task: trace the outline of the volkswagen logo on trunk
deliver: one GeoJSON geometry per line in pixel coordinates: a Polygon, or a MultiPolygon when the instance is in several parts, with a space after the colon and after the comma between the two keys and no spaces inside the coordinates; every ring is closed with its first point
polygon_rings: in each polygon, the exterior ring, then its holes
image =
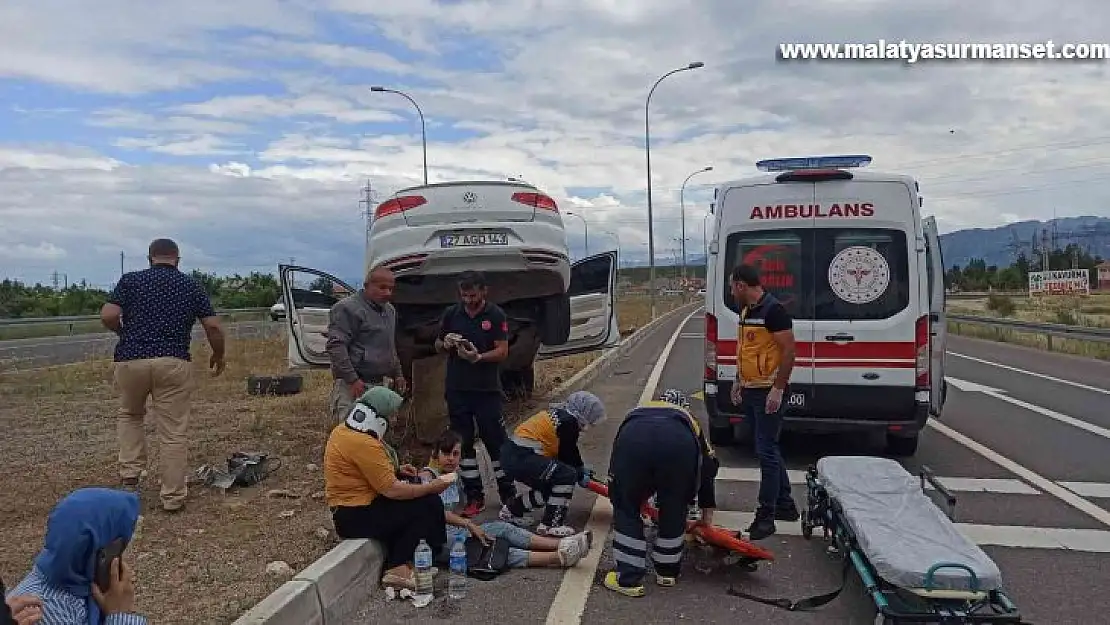
{"type": "Polygon", "coordinates": [[[474,192],[469,191],[464,193],[463,198],[464,202],[473,204],[472,203],[476,202],[477,198],[474,192]]]}

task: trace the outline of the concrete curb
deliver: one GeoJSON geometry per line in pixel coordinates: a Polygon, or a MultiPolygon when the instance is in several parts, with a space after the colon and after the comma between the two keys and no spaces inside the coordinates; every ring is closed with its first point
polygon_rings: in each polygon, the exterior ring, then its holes
{"type": "MultiPolygon", "coordinates": [[[[378,587],[383,568],[384,550],[377,541],[360,539],[343,541],[234,621],[233,625],[337,625],[350,622],[370,590],[378,587]]],[[[552,392],[552,396],[560,396],[584,388],[601,376],[611,371],[620,357],[626,355],[667,321],[681,314],[689,314],[691,308],[702,304],[692,303],[668,312],[638,330],[615,347],[611,348],[552,392]]]]}

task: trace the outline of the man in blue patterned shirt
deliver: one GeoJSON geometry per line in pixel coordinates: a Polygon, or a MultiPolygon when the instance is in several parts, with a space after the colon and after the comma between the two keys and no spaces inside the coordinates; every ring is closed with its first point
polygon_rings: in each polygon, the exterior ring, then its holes
{"type": "Polygon", "coordinates": [[[160,454],[161,501],[164,510],[174,512],[182,509],[187,493],[187,428],[192,395],[196,387],[190,353],[193,323],[200,320],[212,349],[210,366],[218,376],[225,367],[225,337],[209,297],[201,285],[178,269],[180,258],[178,246],[171,239],[157,239],[150,244],[148,252],[149,269],[123,274],[101,312],[102,324],[120,336],[115,351],[115,382],[122,396],[118,425],[120,475],[125,488],[137,490],[139,478],[146,461],[146,445],[143,422],[147,412],[146,403],[150,396],[150,412],[159,436],[160,454]]]}

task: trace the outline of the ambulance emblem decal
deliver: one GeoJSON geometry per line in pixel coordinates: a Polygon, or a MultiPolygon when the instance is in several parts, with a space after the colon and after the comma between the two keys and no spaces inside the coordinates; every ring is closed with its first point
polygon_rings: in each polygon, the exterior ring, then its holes
{"type": "Polygon", "coordinates": [[[860,305],[875,301],[887,291],[890,283],[890,268],[885,258],[878,252],[871,248],[863,246],[852,246],[840,251],[831,261],[828,271],[828,281],[834,293],[845,302],[860,305]]]}

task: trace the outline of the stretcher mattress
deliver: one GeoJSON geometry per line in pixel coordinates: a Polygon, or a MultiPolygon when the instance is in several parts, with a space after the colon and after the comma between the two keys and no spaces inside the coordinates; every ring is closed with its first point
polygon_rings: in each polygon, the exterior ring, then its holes
{"type": "MultiPolygon", "coordinates": [[[[978,578],[979,590],[996,590],[1002,587],[1000,570],[987,554],[960,532],[944,513],[922,490],[920,479],[910,474],[897,462],[884,458],[852,456],[831,456],[820,459],[817,464],[818,477],[827,494],[839,504],[843,512],[843,520],[855,535],[860,550],[881,578],[892,585],[908,589],[924,588],[928,569],[938,563],[962,564],[973,570],[978,578]]],[[[933,589],[970,590],[967,570],[943,567],[933,574],[933,589]]]]}

